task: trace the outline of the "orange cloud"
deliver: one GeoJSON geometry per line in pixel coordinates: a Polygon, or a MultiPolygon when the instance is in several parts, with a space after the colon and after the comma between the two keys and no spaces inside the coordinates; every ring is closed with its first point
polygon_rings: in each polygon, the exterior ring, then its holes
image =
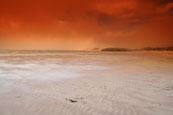
{"type": "Polygon", "coordinates": [[[65,0],[63,1],[57,0],[1,0],[0,5],[0,48],[7,48],[12,49],[16,48],[20,49],[24,48],[28,49],[32,48],[39,49],[84,49],[90,47],[127,47],[131,48],[134,47],[157,46],[166,46],[173,45],[172,39],[173,21],[173,1],[171,0],[103,0],[65,0]]]}

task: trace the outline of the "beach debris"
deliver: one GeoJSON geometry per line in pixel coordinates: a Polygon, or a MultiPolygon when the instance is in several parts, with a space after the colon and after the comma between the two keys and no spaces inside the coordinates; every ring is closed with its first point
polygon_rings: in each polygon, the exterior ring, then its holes
{"type": "Polygon", "coordinates": [[[74,103],[78,102],[78,101],[71,99],[66,98],[66,100],[72,102],[70,103],[74,103]]]}
{"type": "Polygon", "coordinates": [[[68,98],[66,98],[66,100],[72,102],[70,103],[75,103],[79,101],[79,100],[83,100],[85,98],[81,97],[76,97],[72,99],[68,98]]]}

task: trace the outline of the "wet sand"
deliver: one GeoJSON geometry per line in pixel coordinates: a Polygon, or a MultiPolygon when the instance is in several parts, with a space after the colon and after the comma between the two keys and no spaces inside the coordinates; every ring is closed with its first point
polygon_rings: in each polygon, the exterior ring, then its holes
{"type": "Polygon", "coordinates": [[[18,53],[0,53],[0,115],[173,115],[173,52],[126,52],[122,53],[108,52],[61,52],[57,53],[38,54],[18,53]]]}

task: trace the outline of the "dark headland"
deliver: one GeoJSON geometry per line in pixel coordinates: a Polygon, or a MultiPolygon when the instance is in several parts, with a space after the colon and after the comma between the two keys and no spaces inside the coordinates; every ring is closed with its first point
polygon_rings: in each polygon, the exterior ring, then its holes
{"type": "Polygon", "coordinates": [[[113,51],[117,52],[121,52],[134,51],[173,51],[173,47],[144,47],[146,48],[137,49],[133,49],[119,48],[104,48],[100,50],[103,51],[112,51],[115,52],[113,51]]]}

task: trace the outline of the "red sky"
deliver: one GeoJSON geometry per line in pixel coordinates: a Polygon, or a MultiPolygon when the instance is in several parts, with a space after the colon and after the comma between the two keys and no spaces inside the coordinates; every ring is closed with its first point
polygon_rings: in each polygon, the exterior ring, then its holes
{"type": "Polygon", "coordinates": [[[0,49],[69,49],[71,50],[76,49],[84,49],[97,47],[101,48],[106,47],[114,47],[137,48],[145,47],[147,46],[156,47],[173,46],[173,0],[0,0],[0,49]]]}

